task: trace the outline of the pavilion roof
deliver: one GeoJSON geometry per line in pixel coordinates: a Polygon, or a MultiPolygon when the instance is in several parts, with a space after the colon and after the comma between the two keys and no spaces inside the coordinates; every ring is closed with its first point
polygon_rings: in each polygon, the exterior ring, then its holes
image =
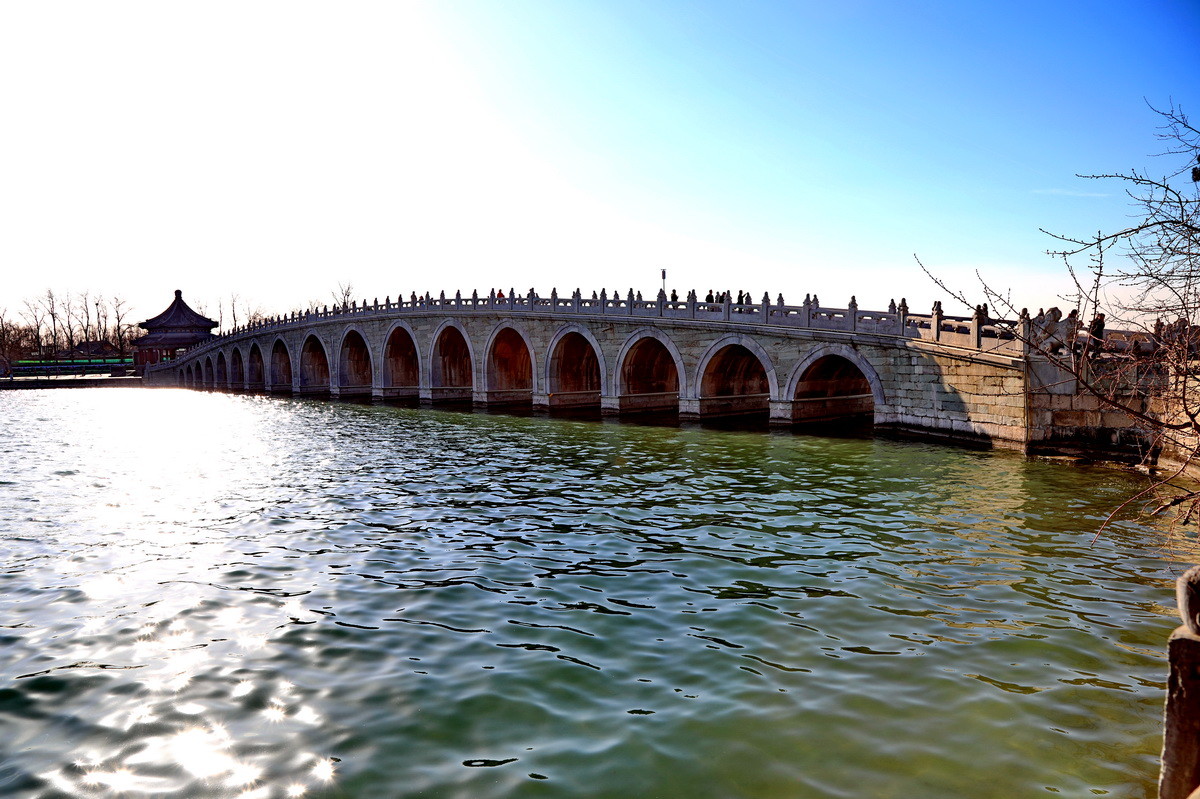
{"type": "Polygon", "coordinates": [[[151,332],[178,330],[196,330],[207,331],[220,324],[201,315],[189,307],[183,299],[181,290],[176,290],[174,300],[165,311],[150,319],[139,323],[139,327],[151,332]]]}

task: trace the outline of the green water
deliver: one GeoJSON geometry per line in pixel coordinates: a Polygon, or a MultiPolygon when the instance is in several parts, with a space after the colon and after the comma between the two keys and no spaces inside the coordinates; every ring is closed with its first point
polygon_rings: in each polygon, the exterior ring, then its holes
{"type": "Polygon", "coordinates": [[[159,390],[0,391],[0,795],[206,797],[899,797],[1152,796],[1157,772],[1167,635],[1174,626],[1172,581],[1196,553],[1137,521],[1121,520],[1092,542],[1107,512],[1141,484],[1135,475],[922,444],[437,412],[159,390]]]}

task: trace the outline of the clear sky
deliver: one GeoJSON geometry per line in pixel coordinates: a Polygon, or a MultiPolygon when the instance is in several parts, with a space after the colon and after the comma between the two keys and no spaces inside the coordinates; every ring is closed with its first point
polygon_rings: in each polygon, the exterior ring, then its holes
{"type": "Polygon", "coordinates": [[[1069,288],[1062,268],[1043,253],[1054,244],[1039,228],[1080,235],[1123,223],[1129,210],[1119,187],[1078,180],[1074,174],[1157,167],[1156,117],[1145,104],[1176,104],[1200,118],[1200,3],[1193,0],[987,2],[608,0],[463,0],[440,2],[44,2],[0,3],[0,308],[49,289],[122,295],[142,320],[164,309],[176,288],[211,316],[234,294],[270,313],[330,300],[331,290],[348,281],[365,298],[446,289],[656,289],[666,267],[669,287],[781,293],[790,304],[815,291],[824,305],[882,308],[902,295],[922,311],[942,295],[918,269],[913,253],[953,284],[973,289],[976,270],[1030,308],[1053,304],[1069,288]]]}

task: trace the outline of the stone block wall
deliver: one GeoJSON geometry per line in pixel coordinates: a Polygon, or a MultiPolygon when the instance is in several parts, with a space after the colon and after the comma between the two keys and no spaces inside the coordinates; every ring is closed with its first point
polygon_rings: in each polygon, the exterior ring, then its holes
{"type": "Polygon", "coordinates": [[[1005,357],[960,355],[913,347],[906,354],[893,357],[890,368],[880,376],[889,408],[876,416],[877,424],[915,431],[934,431],[1007,448],[1022,448],[1026,440],[1024,377],[1020,361],[1005,357]]]}

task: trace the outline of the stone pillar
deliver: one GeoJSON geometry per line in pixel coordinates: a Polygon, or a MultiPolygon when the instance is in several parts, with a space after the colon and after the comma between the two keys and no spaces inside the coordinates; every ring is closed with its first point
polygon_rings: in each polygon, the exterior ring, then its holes
{"type": "Polygon", "coordinates": [[[974,309],[971,321],[971,337],[972,347],[977,350],[982,350],[982,330],[985,320],[985,313],[981,305],[977,305],[974,309]]]}
{"type": "Polygon", "coordinates": [[[1164,737],[1158,795],[1160,799],[1187,799],[1200,785],[1200,627],[1198,617],[1200,613],[1200,567],[1191,567],[1177,581],[1176,588],[1178,609],[1184,623],[1171,634],[1168,644],[1169,675],[1164,716],[1164,737]]]}
{"type": "Polygon", "coordinates": [[[937,299],[934,303],[931,314],[931,331],[934,341],[941,341],[941,331],[943,319],[943,314],[941,301],[937,299]]]}
{"type": "Polygon", "coordinates": [[[908,311],[909,311],[906,300],[903,296],[897,308],[898,335],[905,336],[907,331],[908,311]]]}
{"type": "Polygon", "coordinates": [[[852,295],[848,307],[847,313],[849,324],[849,330],[856,331],[858,326],[858,321],[857,317],[858,309],[858,305],[856,300],[856,296],[852,295]]]}
{"type": "Polygon", "coordinates": [[[620,403],[619,396],[615,394],[607,395],[602,394],[600,399],[602,416],[617,416],[620,412],[620,403]]]}
{"type": "Polygon", "coordinates": [[[769,425],[773,427],[790,427],[793,423],[793,403],[792,399],[780,400],[771,399],[769,403],[769,425]]]}

